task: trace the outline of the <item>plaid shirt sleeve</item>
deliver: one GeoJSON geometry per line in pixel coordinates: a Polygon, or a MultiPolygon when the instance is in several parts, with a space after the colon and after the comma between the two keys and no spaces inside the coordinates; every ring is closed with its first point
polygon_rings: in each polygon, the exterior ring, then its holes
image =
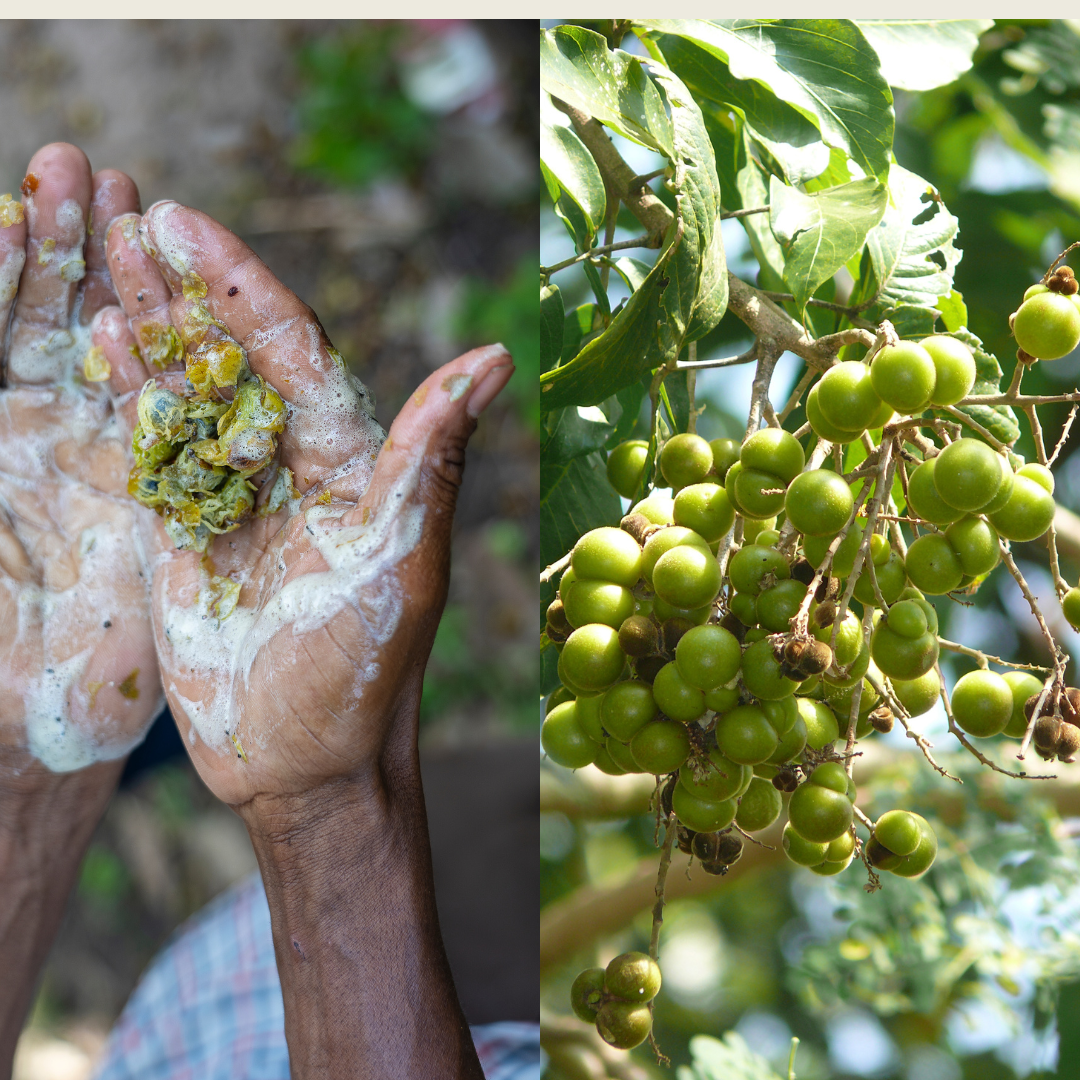
{"type": "MultiPolygon", "coordinates": [[[[261,880],[257,873],[212,902],[184,926],[148,968],[111,1033],[93,1080],[290,1080],[288,1054],[284,1031],[284,1009],[274,954],[269,912],[261,880]]],[[[487,1080],[539,1080],[542,1068],[538,1024],[507,1022],[472,1027],[472,1034],[487,1080]]]]}

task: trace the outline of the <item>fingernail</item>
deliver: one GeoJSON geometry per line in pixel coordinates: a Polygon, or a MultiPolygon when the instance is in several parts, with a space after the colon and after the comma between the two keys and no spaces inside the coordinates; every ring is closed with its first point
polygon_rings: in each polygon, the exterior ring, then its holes
{"type": "Polygon", "coordinates": [[[467,414],[474,419],[480,416],[504,387],[514,372],[514,364],[505,364],[491,369],[475,389],[469,398],[466,407],[467,414]]]}

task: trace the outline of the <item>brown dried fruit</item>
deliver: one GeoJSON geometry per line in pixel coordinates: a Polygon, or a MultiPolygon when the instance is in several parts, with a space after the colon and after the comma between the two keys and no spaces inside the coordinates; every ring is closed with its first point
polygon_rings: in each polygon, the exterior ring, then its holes
{"type": "Polygon", "coordinates": [[[892,730],[894,723],[894,715],[891,709],[887,706],[883,705],[872,711],[869,716],[870,722],[874,729],[880,733],[886,734],[892,730]]]}
{"type": "Polygon", "coordinates": [[[568,631],[571,629],[566,617],[562,600],[557,598],[547,607],[547,622],[549,626],[562,631],[568,631]]]}
{"type": "Polygon", "coordinates": [[[837,612],[837,606],[835,602],[831,600],[827,600],[819,603],[812,616],[812,621],[816,627],[821,628],[829,627],[834,623],[837,612]]]}
{"type": "Polygon", "coordinates": [[[658,527],[646,517],[639,513],[634,513],[623,518],[620,523],[620,528],[629,533],[642,546],[648,538],[658,527]]]}
{"type": "Polygon", "coordinates": [[[666,620],[660,627],[660,638],[663,650],[671,657],[673,657],[678,643],[684,635],[696,625],[689,620],[679,616],[675,616],[666,620]]]}
{"type": "Polygon", "coordinates": [[[773,786],[782,792],[793,792],[799,784],[799,779],[797,771],[788,765],[780,768],[772,780],[773,786]]]}
{"type": "Polygon", "coordinates": [[[1059,699],[1061,718],[1065,723],[1080,727],[1080,689],[1073,687],[1067,687],[1059,699]]]}
{"type": "Polygon", "coordinates": [[[1041,751],[1045,750],[1054,753],[1059,742],[1062,726],[1061,722],[1057,717],[1050,715],[1041,715],[1035,724],[1033,734],[1033,741],[1037,749],[1041,751]]]}
{"type": "Polygon", "coordinates": [[[687,854],[692,854],[692,843],[694,839],[698,834],[681,823],[677,825],[676,839],[677,845],[680,851],[687,854]]]}
{"type": "Polygon", "coordinates": [[[659,634],[655,624],[648,616],[634,615],[624,620],[619,629],[619,644],[622,651],[631,657],[644,657],[656,654],[659,648],[659,634]]]}
{"type": "Polygon", "coordinates": [[[635,664],[635,671],[638,678],[651,684],[660,670],[665,666],[668,661],[662,656],[647,656],[637,660],[635,664]]]}

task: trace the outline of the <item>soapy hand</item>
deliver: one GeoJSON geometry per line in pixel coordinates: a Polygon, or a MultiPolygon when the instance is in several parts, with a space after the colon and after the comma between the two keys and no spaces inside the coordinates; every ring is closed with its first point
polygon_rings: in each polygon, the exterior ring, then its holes
{"type": "Polygon", "coordinates": [[[478,415],[504,386],[514,367],[501,345],[472,351],[435,372],[410,398],[386,437],[374,418],[371,397],[332,347],[314,314],[231,232],[197,211],[166,201],[113,223],[107,241],[108,264],[123,307],[103,309],[93,322],[93,340],[111,372],[110,388],[129,435],[136,425],[139,392],[148,379],[183,396],[195,352],[208,342],[239,343],[249,369],[286,403],[286,422],[275,461],[250,479],[256,493],[254,512],[238,527],[215,537],[206,552],[178,549],[160,516],[139,508],[143,544],[151,574],[154,632],[166,695],[200,774],[218,796],[235,806],[259,796],[301,794],[328,782],[378,771],[388,753],[414,754],[416,713],[423,673],[447,589],[451,521],[467,441],[478,415]]]}
{"type": "Polygon", "coordinates": [[[7,777],[20,775],[36,762],[61,773],[123,756],[140,741],[162,701],[149,619],[148,584],[133,544],[134,509],[126,492],[126,452],[105,388],[83,377],[83,360],[90,347],[89,321],[104,305],[116,303],[104,254],[104,231],[113,216],[138,209],[138,193],[128,176],[108,169],[92,175],[87,157],[74,146],[53,143],[34,154],[20,192],[0,197],[0,356],[3,360],[3,386],[0,390],[0,768],[7,777]]]}

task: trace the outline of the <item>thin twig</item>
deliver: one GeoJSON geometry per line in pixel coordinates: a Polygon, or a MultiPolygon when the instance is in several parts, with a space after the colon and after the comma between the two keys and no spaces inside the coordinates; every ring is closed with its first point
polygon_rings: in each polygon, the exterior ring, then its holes
{"type": "Polygon", "coordinates": [[[735,219],[762,213],[769,213],[770,207],[768,206],[729,211],[725,211],[721,212],[720,216],[722,220],[735,219]]]}
{"type": "Polygon", "coordinates": [[[638,247],[651,247],[650,237],[644,236],[614,243],[608,243],[588,250],[574,257],[548,267],[540,267],[541,276],[548,277],[555,273],[586,260],[620,250],[638,247]]]}
{"type": "Polygon", "coordinates": [[[546,583],[556,574],[563,570],[570,564],[572,552],[568,552],[558,560],[545,568],[540,575],[540,583],[546,583]]]}

